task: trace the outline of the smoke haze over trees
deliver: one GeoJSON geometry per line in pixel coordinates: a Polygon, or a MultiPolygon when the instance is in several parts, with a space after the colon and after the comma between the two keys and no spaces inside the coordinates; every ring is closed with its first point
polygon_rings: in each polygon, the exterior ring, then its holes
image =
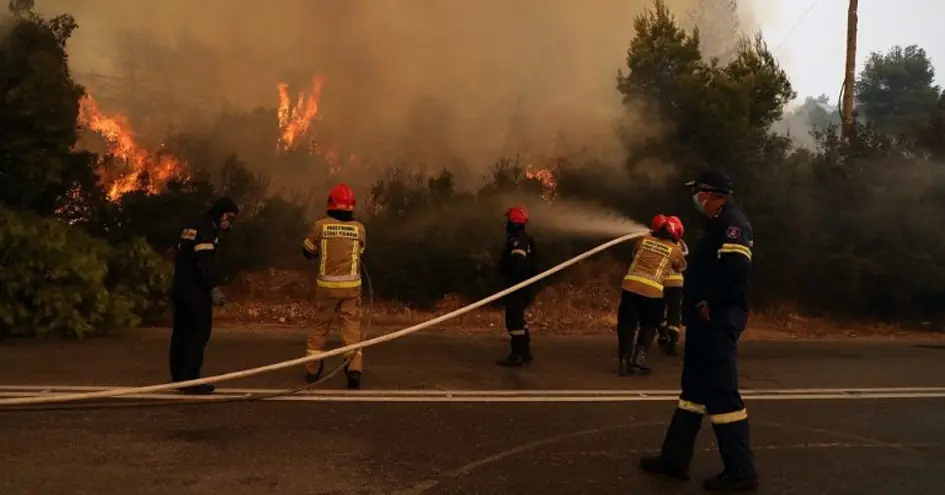
{"type": "MultiPolygon", "coordinates": [[[[162,135],[169,129],[189,131],[216,123],[221,108],[240,113],[276,105],[276,83],[286,82],[291,97],[310,90],[315,74],[326,77],[319,110],[321,126],[344,153],[355,153],[366,158],[418,162],[464,162],[479,175],[499,155],[546,152],[551,149],[591,147],[615,157],[621,152],[611,127],[624,116],[611,79],[624,54],[633,17],[650,4],[649,0],[623,0],[512,2],[497,0],[387,3],[368,0],[283,0],[277,4],[255,0],[242,1],[239,8],[224,0],[131,3],[121,0],[44,0],[38,7],[47,13],[70,12],[84,23],[69,45],[78,79],[87,84],[102,106],[127,115],[141,133],[162,135]]],[[[670,0],[668,5],[681,14],[686,25],[701,25],[712,54],[730,52],[740,29],[752,29],[752,11],[729,0],[670,0]]],[[[241,143],[232,136],[213,136],[222,146],[231,148],[241,143]]]]}
{"type": "MultiPolygon", "coordinates": [[[[662,211],[683,216],[692,243],[701,224],[680,184],[705,167],[723,168],[736,179],[736,196],[755,226],[755,309],[781,309],[846,317],[910,320],[940,316],[945,289],[945,235],[927,227],[945,207],[945,94],[932,84],[933,68],[919,46],[897,47],[872,57],[857,79],[858,126],[849,143],[838,139],[835,101],[813,96],[795,112],[784,116],[785,104],[795,96],[790,81],[760,37],[752,35],[752,15],[729,1],[621,2],[607,0],[583,10],[566,1],[512,4],[490,1],[398,10],[389,2],[285,2],[281,12],[247,0],[237,11],[216,2],[132,4],[106,0],[33,2],[16,0],[0,31],[0,118],[6,131],[0,139],[0,246],[34,272],[3,272],[0,312],[7,328],[83,334],[92,330],[80,320],[120,327],[160,310],[168,274],[167,257],[183,225],[222,192],[232,195],[245,209],[221,251],[228,275],[271,267],[305,269],[298,249],[308,223],[322,208],[327,187],[343,179],[354,185],[373,242],[366,255],[379,296],[427,308],[449,294],[478,298],[495,290],[494,266],[507,202],[589,201],[640,220],[662,211]],[[802,148],[777,125],[798,121],[807,143],[802,148]],[[58,314],[71,300],[100,302],[35,322],[33,314],[58,314]],[[75,250],[85,255],[71,272],[55,259],[75,250]],[[61,292],[49,288],[51,280],[67,280],[61,292]],[[89,87],[76,84],[81,69],[89,87]]],[[[534,218],[547,265],[560,261],[600,240],[554,231],[554,218],[534,218]]],[[[614,271],[624,270],[618,251],[614,271]]]]}

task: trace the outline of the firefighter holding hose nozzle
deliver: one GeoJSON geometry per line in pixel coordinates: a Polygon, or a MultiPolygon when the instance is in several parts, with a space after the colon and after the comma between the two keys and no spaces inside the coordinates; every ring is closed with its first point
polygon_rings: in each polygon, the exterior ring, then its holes
{"type": "MultiPolygon", "coordinates": [[[[660,328],[659,345],[666,355],[677,355],[677,345],[680,337],[684,276],[682,272],[672,271],[666,278],[664,282],[663,298],[665,309],[665,318],[664,323],[660,328]]],[[[684,228],[680,218],[671,215],[667,221],[676,225],[673,240],[680,247],[684,256],[689,254],[688,247],[683,239],[684,233],[684,228]]]]}
{"type": "MultiPolygon", "coordinates": [[[[522,206],[513,206],[506,211],[506,230],[507,238],[501,254],[498,269],[504,280],[506,287],[510,287],[530,278],[536,274],[535,253],[535,245],[533,239],[525,230],[528,219],[528,211],[522,206]]],[[[504,300],[505,312],[505,326],[510,338],[510,354],[504,359],[497,361],[497,365],[509,367],[518,367],[531,362],[533,358],[530,347],[530,336],[525,313],[533,298],[534,291],[530,285],[505,296],[504,300]]]]}
{"type": "MultiPolygon", "coordinates": [[[[330,190],[326,208],[327,216],[313,223],[303,243],[302,254],[308,259],[319,263],[316,278],[316,318],[306,343],[306,351],[308,355],[318,354],[324,350],[327,334],[334,329],[339,329],[344,346],[355,344],[360,341],[360,321],[362,310],[361,258],[366,244],[366,231],[364,225],[354,219],[354,212],[356,204],[354,192],[347,184],[341,183],[330,190]]],[[[360,349],[345,354],[348,388],[355,389],[360,387],[363,362],[362,351],[360,349]]],[[[310,384],[318,381],[324,369],[324,360],[306,362],[306,379],[310,384]]]]}
{"type": "Polygon", "coordinates": [[[633,259],[622,283],[622,290],[617,317],[619,375],[648,374],[650,370],[646,363],[648,351],[662,322],[663,310],[663,291],[665,279],[671,271],[682,272],[686,267],[686,260],[679,246],[672,241],[678,236],[677,224],[670,222],[664,214],[658,214],[652,221],[650,233],[638,239],[633,245],[633,259]],[[637,341],[634,347],[635,336],[637,341]]]}

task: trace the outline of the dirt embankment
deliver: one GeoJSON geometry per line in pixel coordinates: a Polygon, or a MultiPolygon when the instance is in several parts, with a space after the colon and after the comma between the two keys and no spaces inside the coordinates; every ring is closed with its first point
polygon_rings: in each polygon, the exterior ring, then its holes
{"type": "MultiPolygon", "coordinates": [[[[619,278],[622,268],[603,261],[584,263],[569,271],[564,278],[542,290],[529,311],[530,327],[534,333],[554,334],[605,334],[613,332],[616,324],[615,314],[619,297],[619,278]]],[[[217,312],[218,326],[235,329],[269,331],[287,327],[305,327],[311,324],[314,311],[312,296],[314,282],[313,273],[276,270],[268,270],[241,276],[226,288],[229,303],[217,312]]],[[[809,318],[787,311],[775,313],[753,313],[746,339],[870,338],[875,339],[945,338],[942,328],[933,324],[895,325],[864,322],[839,322],[816,318],[809,318]]],[[[421,311],[402,304],[383,301],[372,301],[364,297],[365,319],[379,332],[406,327],[459,308],[468,303],[456,297],[446,297],[434,311],[421,311]]],[[[500,309],[485,307],[471,312],[431,329],[443,331],[502,333],[503,318],[500,309]]]]}

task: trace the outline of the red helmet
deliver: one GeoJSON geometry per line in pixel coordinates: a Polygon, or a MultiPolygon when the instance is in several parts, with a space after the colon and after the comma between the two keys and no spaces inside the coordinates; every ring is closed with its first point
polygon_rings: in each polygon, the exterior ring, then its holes
{"type": "Polygon", "coordinates": [[[654,231],[660,230],[662,228],[666,225],[668,220],[666,216],[662,214],[658,214],[652,219],[651,226],[651,230],[654,231]]]}
{"type": "Polygon", "coordinates": [[[340,183],[332,188],[329,194],[327,202],[326,210],[345,211],[352,211],[355,209],[356,203],[354,192],[346,183],[340,183]]]}
{"type": "Polygon", "coordinates": [[[513,224],[522,225],[526,224],[528,221],[528,213],[526,209],[522,206],[513,206],[507,210],[506,215],[507,219],[513,224]]]}
{"type": "Polygon", "coordinates": [[[678,240],[684,236],[684,229],[683,224],[680,219],[676,216],[670,216],[667,220],[668,224],[674,224],[676,233],[674,233],[674,237],[678,240]]]}

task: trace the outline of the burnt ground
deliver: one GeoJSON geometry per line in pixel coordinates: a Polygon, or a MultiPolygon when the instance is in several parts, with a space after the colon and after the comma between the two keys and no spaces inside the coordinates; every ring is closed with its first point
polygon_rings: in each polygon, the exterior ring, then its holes
{"type": "MultiPolygon", "coordinates": [[[[259,401],[110,409],[0,412],[0,494],[187,494],[550,493],[558,494],[701,493],[698,480],[721,469],[710,428],[704,425],[690,483],[674,483],[642,476],[635,468],[639,455],[658,447],[674,406],[672,401],[551,400],[537,392],[527,401],[473,402],[392,401],[395,390],[556,390],[551,395],[577,396],[559,391],[676,389],[681,359],[653,356],[654,376],[629,378],[616,377],[613,337],[534,337],[536,362],[522,370],[501,369],[491,363],[507,349],[501,336],[414,335],[366,349],[364,392],[373,402],[348,402],[340,375],[324,386],[339,391],[327,401],[259,401]]],[[[747,400],[763,494],[920,494],[940,492],[945,483],[945,398],[897,396],[862,399],[853,394],[780,400],[765,396],[765,390],[945,387],[945,347],[939,343],[897,342],[745,342],[741,347],[742,388],[762,395],[747,400]]],[[[167,331],[152,330],[80,342],[16,341],[0,344],[0,392],[13,386],[92,385],[97,386],[142,385],[166,382],[167,331]]],[[[216,374],[299,357],[305,340],[297,330],[268,335],[219,332],[209,346],[205,374],[216,374]]],[[[223,388],[288,388],[300,385],[300,370],[293,369],[222,384],[223,388]]],[[[123,398],[126,404],[147,402],[123,398]]]]}

